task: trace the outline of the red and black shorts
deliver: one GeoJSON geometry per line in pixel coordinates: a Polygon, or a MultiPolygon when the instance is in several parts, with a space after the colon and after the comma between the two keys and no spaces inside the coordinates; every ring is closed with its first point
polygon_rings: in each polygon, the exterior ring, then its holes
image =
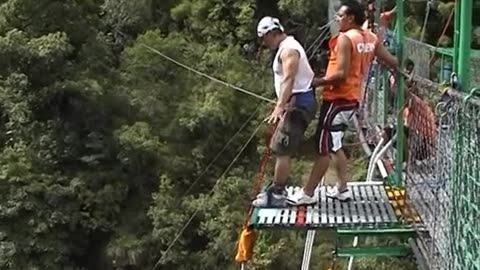
{"type": "Polygon", "coordinates": [[[315,135],[317,152],[321,155],[327,155],[332,152],[335,153],[343,147],[343,140],[344,134],[351,122],[357,110],[359,105],[356,101],[335,100],[333,101],[323,101],[320,110],[317,129],[315,135]]]}

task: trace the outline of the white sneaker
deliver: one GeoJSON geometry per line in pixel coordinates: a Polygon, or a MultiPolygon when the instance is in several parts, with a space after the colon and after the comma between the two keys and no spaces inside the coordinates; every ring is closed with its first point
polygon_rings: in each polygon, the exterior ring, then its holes
{"type": "Polygon", "coordinates": [[[258,194],[256,198],[251,204],[255,207],[285,207],[286,205],[286,197],[287,199],[286,191],[280,194],[273,192],[266,191],[258,194]]]}
{"type": "Polygon", "coordinates": [[[332,187],[334,188],[327,188],[326,192],[326,196],[331,198],[340,200],[341,201],[347,201],[351,199],[352,199],[352,195],[351,191],[347,188],[341,191],[340,192],[337,186],[332,187]]]}
{"type": "Polygon", "coordinates": [[[302,205],[309,205],[318,203],[318,197],[314,194],[313,196],[309,196],[304,193],[303,188],[297,192],[287,198],[287,202],[288,204],[297,206],[302,205]]]}

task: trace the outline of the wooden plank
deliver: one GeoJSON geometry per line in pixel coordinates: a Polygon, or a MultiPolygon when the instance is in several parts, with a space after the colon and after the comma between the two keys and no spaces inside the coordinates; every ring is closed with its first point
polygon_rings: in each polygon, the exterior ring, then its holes
{"type": "Polygon", "coordinates": [[[292,226],[296,223],[297,207],[291,207],[290,214],[289,225],[292,226]]]}
{"type": "Polygon", "coordinates": [[[381,187],[383,190],[383,186],[372,186],[373,193],[379,203],[378,204],[382,220],[385,223],[390,223],[391,221],[386,209],[386,205],[390,203],[389,202],[384,200],[384,199],[379,190],[381,187]]]}
{"type": "Polygon", "coordinates": [[[321,224],[327,224],[328,221],[327,216],[327,205],[326,190],[326,186],[322,186],[320,189],[320,212],[321,224]]]}
{"type": "MultiPolygon", "coordinates": [[[[348,204],[349,204],[349,207],[348,207],[351,214],[351,222],[352,224],[356,224],[360,223],[359,212],[358,214],[357,206],[355,202],[355,198],[353,197],[352,198],[348,204]]],[[[353,188],[351,186],[350,189],[351,193],[352,191],[352,197],[353,195],[354,196],[353,192],[353,188]]]]}
{"type": "Polygon", "coordinates": [[[345,225],[346,224],[351,224],[351,220],[350,207],[349,207],[351,202],[343,202],[341,203],[342,211],[345,225]]]}
{"type": "Polygon", "coordinates": [[[273,222],[277,212],[277,209],[265,209],[266,211],[265,210],[266,216],[266,224],[271,225],[274,223],[275,222],[273,222]]]}
{"type": "Polygon", "coordinates": [[[263,212],[264,209],[259,209],[257,215],[258,220],[257,221],[258,224],[264,224],[265,222],[265,220],[263,212]]]}
{"type": "Polygon", "coordinates": [[[263,208],[261,209],[260,209],[258,214],[259,218],[259,224],[260,224],[264,225],[268,223],[267,222],[269,215],[269,210],[272,210],[267,208],[263,208]]]}
{"type": "Polygon", "coordinates": [[[387,204],[386,202],[385,206],[386,209],[391,221],[393,222],[397,222],[398,220],[396,216],[392,206],[386,192],[385,188],[380,188],[382,189],[379,189],[381,195],[384,201],[389,203],[387,204]]]}
{"type": "Polygon", "coordinates": [[[284,209],[278,208],[280,209],[275,209],[277,210],[275,214],[274,221],[273,219],[273,223],[275,226],[279,226],[283,223],[281,223],[282,219],[282,217],[284,209]]]}
{"type": "Polygon", "coordinates": [[[334,207],[334,203],[332,198],[327,197],[326,201],[327,203],[328,221],[329,226],[330,225],[334,225],[335,223],[334,207]]]}
{"type": "Polygon", "coordinates": [[[315,204],[312,211],[313,211],[313,218],[312,223],[317,226],[320,224],[319,206],[318,202],[317,204],[315,204]]]}
{"type": "Polygon", "coordinates": [[[373,186],[365,186],[365,190],[370,201],[370,204],[372,207],[375,223],[383,223],[382,216],[381,218],[380,211],[380,205],[379,207],[380,202],[379,202],[374,194],[373,190],[373,186]]]}
{"type": "Polygon", "coordinates": [[[367,219],[363,203],[362,204],[362,200],[359,189],[359,186],[354,186],[352,187],[353,191],[355,203],[358,211],[360,222],[361,223],[367,223],[367,219]]]}
{"type": "Polygon", "coordinates": [[[284,210],[283,208],[282,215],[282,219],[281,224],[283,225],[287,225],[289,224],[290,214],[290,208],[285,208],[284,210]]]}
{"type": "Polygon", "coordinates": [[[374,214],[373,209],[372,201],[370,199],[367,195],[366,190],[366,186],[361,186],[363,187],[359,187],[363,203],[365,207],[367,219],[370,224],[374,224],[375,222],[374,214]]]}
{"type": "Polygon", "coordinates": [[[334,211],[336,218],[336,224],[342,224],[344,223],[343,218],[343,214],[341,204],[342,202],[340,200],[336,199],[334,200],[335,210],[334,208],[335,212],[334,211]]]}
{"type": "Polygon", "coordinates": [[[313,208],[312,206],[308,206],[306,210],[306,220],[305,224],[308,225],[312,224],[313,222],[313,208]]]}

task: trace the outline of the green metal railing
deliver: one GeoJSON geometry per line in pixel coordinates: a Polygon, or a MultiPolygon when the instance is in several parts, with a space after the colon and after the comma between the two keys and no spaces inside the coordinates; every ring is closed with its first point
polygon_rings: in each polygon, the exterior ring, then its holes
{"type": "Polygon", "coordinates": [[[457,1],[459,6],[456,11],[461,11],[456,13],[461,19],[459,29],[459,36],[458,49],[454,50],[458,53],[458,67],[454,67],[454,70],[458,70],[459,78],[460,81],[464,90],[468,90],[470,86],[469,80],[471,48],[472,19],[472,8],[473,10],[472,0],[468,0],[464,1],[457,1]]]}
{"type": "MultiPolygon", "coordinates": [[[[407,161],[407,170],[400,170],[402,177],[402,184],[406,189],[409,197],[429,233],[429,237],[426,241],[426,256],[431,265],[431,269],[440,270],[480,270],[480,203],[480,99],[472,95],[467,98],[460,92],[449,89],[449,98],[441,101],[439,89],[439,85],[426,79],[419,78],[417,82],[418,95],[431,105],[431,109],[435,114],[437,125],[437,131],[435,139],[431,143],[435,149],[420,161],[411,156],[407,161]]],[[[384,97],[388,92],[388,86],[382,79],[378,89],[372,88],[368,90],[370,95],[376,95],[377,99],[370,97],[366,101],[371,103],[367,107],[371,115],[374,111],[373,100],[382,110],[376,110],[377,114],[384,114],[383,120],[379,115],[367,118],[371,125],[382,125],[387,118],[390,124],[398,114],[398,108],[392,112],[388,100],[384,97]]],[[[409,153],[420,151],[412,142],[421,140],[421,136],[414,132],[418,127],[411,126],[408,139],[409,143],[409,153]]],[[[394,185],[398,180],[398,169],[392,178],[394,185]]],[[[398,151],[393,150],[392,157],[398,158],[398,151]]],[[[381,70],[379,76],[383,77],[386,70],[381,70]]]]}
{"type": "MultiPolygon", "coordinates": [[[[395,53],[401,59],[410,58],[416,62],[416,87],[415,92],[425,103],[429,104],[436,121],[436,135],[428,142],[433,150],[419,158],[409,155],[407,162],[407,170],[402,169],[403,152],[395,149],[402,149],[408,139],[408,152],[418,152],[423,146],[416,142],[426,140],[416,132],[420,128],[415,126],[409,127],[410,132],[407,139],[399,132],[396,147],[387,155],[395,159],[395,171],[390,177],[394,185],[404,186],[411,201],[421,218],[428,232],[428,237],[419,236],[422,240],[425,256],[430,265],[430,269],[441,270],[480,270],[480,94],[480,90],[475,89],[467,96],[469,88],[479,82],[480,70],[471,69],[475,66],[470,47],[472,12],[472,1],[456,1],[455,13],[454,49],[452,51],[435,47],[406,37],[402,27],[397,27],[395,53]],[[446,88],[430,80],[430,60],[433,54],[441,54],[441,73],[447,58],[451,58],[452,70],[457,74],[461,85],[460,89],[441,92],[446,88]]],[[[397,71],[396,78],[397,85],[395,108],[391,107],[389,100],[389,83],[387,79],[388,70],[381,68],[375,72],[375,83],[369,87],[365,101],[365,120],[370,127],[394,124],[397,130],[403,130],[403,118],[400,110],[404,104],[404,80],[397,71]]],[[[397,25],[404,25],[403,1],[397,0],[397,25]]],[[[427,122],[429,115],[422,115],[423,119],[427,122]]],[[[440,82],[447,80],[440,75],[440,82]]]]}

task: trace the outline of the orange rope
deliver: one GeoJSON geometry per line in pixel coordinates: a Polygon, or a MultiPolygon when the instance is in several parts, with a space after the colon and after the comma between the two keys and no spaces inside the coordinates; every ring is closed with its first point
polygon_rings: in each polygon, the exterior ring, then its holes
{"type": "MultiPolygon", "coordinates": [[[[275,125],[268,128],[266,136],[266,147],[263,151],[262,156],[253,186],[253,190],[251,195],[252,201],[260,191],[261,185],[263,181],[267,165],[270,159],[271,155],[270,143],[273,136],[274,130],[275,132],[276,125],[275,125]]],[[[246,228],[251,217],[253,211],[253,207],[250,205],[244,218],[243,227],[246,228]]]]}
{"type": "MultiPolygon", "coordinates": [[[[243,264],[247,262],[252,259],[253,253],[253,249],[255,241],[255,233],[252,228],[248,226],[249,221],[253,212],[253,208],[251,204],[250,204],[246,213],[245,218],[243,224],[243,228],[239,235],[239,239],[236,246],[236,250],[235,260],[238,262],[243,264]]],[[[267,166],[271,156],[270,144],[276,125],[273,125],[268,128],[266,136],[266,147],[263,152],[259,167],[253,187],[252,197],[256,196],[260,190],[264,177],[267,166]]]]}
{"type": "MultiPolygon", "coordinates": [[[[442,33],[439,38],[437,42],[436,46],[437,48],[440,44],[441,38],[445,35],[446,31],[450,25],[452,20],[455,9],[454,7],[450,12],[449,16],[446,22],[442,31],[442,33]]],[[[431,58],[430,57],[429,65],[432,65],[433,63],[432,61],[436,58],[436,54],[433,54],[431,58]]]]}

